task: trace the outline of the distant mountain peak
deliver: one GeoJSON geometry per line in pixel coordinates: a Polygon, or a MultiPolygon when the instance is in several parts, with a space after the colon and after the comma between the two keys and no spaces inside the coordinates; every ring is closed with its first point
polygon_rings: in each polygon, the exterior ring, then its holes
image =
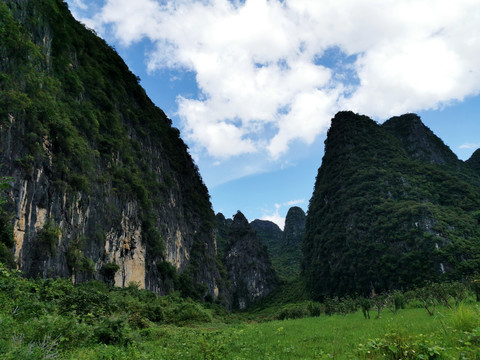
{"type": "Polygon", "coordinates": [[[233,228],[250,228],[249,222],[241,211],[237,211],[233,218],[233,222],[231,226],[233,228]]]}
{"type": "Polygon", "coordinates": [[[304,211],[300,207],[291,207],[287,213],[285,223],[285,227],[283,235],[283,243],[285,246],[296,245],[300,250],[305,230],[305,224],[306,216],[304,211]]]}

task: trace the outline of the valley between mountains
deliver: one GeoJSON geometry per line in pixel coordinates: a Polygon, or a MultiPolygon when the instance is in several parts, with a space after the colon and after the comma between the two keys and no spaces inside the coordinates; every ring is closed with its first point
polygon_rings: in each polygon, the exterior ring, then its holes
{"type": "Polygon", "coordinates": [[[480,356],[480,149],[464,162],[413,113],[394,117],[380,124],[366,116],[349,111],[338,112],[331,121],[313,189],[307,212],[296,206],[289,209],[283,230],[270,220],[246,219],[240,208],[236,214],[214,214],[207,188],[179,132],[162,110],[152,102],[133,73],[111,46],[72,17],[65,2],[58,0],[13,0],[0,2],[0,357],[7,359],[322,359],[334,358],[388,359],[474,359],[480,356]]]}

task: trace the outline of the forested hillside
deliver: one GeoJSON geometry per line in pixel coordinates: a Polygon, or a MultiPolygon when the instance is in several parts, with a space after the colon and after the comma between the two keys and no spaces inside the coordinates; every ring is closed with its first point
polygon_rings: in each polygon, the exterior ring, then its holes
{"type": "Polygon", "coordinates": [[[202,298],[208,294],[216,299],[225,288],[216,262],[214,230],[215,220],[207,190],[179,134],[164,113],[151,102],[139,82],[113,48],[73,18],[62,0],[14,0],[0,3],[0,175],[10,177],[7,210],[14,215],[12,222],[16,244],[14,251],[18,266],[29,276],[72,276],[78,281],[95,278],[121,285],[135,282],[158,293],[165,293],[176,287],[191,297],[202,298]]]}
{"type": "Polygon", "coordinates": [[[467,164],[458,160],[448,147],[425,126],[415,114],[409,114],[391,119],[381,126],[367,117],[348,112],[340,112],[334,117],[325,145],[325,154],[317,175],[314,192],[310,202],[306,226],[303,272],[314,297],[353,294],[369,294],[395,289],[406,289],[430,280],[459,279],[480,271],[480,176],[472,170],[476,165],[475,156],[467,164]]]}

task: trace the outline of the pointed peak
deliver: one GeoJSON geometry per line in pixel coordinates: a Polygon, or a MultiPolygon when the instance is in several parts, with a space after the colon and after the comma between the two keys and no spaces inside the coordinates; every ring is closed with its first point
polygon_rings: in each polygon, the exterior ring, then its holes
{"type": "Polygon", "coordinates": [[[248,221],[241,211],[238,210],[236,214],[235,214],[233,218],[233,222],[232,226],[249,226],[249,222],[248,221]]]}
{"type": "Polygon", "coordinates": [[[469,166],[475,170],[479,175],[480,173],[480,148],[476,150],[466,162],[469,166]]]}

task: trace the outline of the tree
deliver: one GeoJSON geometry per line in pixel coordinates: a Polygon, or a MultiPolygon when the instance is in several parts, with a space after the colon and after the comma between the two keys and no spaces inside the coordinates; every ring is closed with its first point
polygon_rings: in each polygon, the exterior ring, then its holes
{"type": "Polygon", "coordinates": [[[116,272],[120,269],[119,265],[114,262],[109,262],[111,263],[104,264],[100,270],[100,274],[104,277],[106,283],[109,285],[113,286],[114,284],[114,279],[116,272]]]}

